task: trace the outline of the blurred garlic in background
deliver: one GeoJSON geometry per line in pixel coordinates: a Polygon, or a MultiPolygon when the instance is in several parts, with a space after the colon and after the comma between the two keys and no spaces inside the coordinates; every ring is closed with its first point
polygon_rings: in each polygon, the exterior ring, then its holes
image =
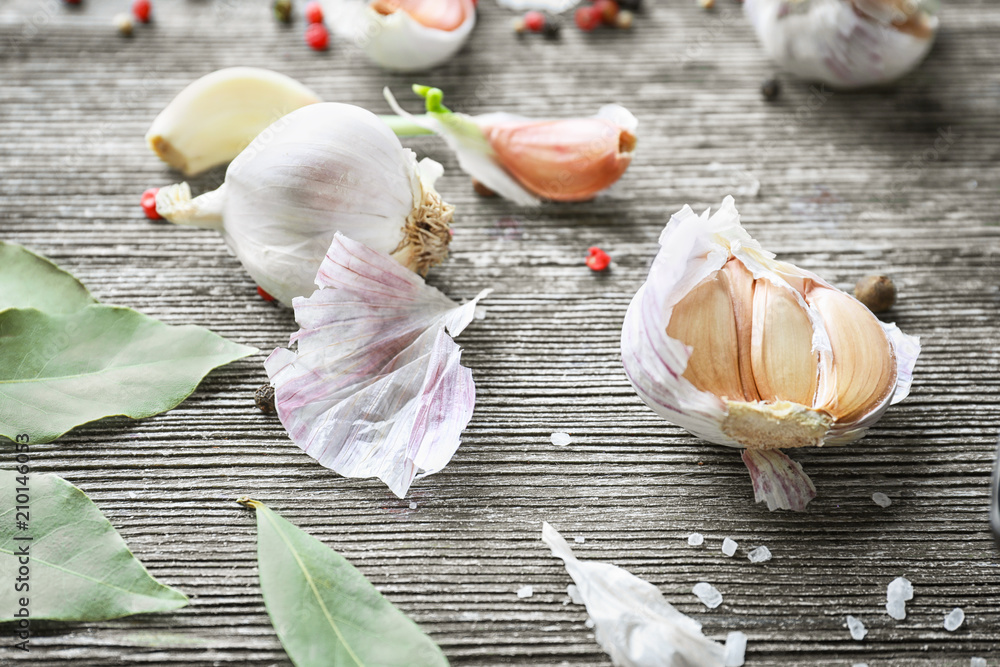
{"type": "Polygon", "coordinates": [[[842,90],[889,83],[908,73],[924,59],[932,46],[938,25],[931,0],[745,0],[744,11],[750,20],[765,51],[780,67],[806,80],[820,82],[842,90]]]}
{"type": "Polygon", "coordinates": [[[775,259],[742,229],[732,197],[727,197],[718,212],[697,216],[688,206],[673,216],[660,237],[660,248],[646,282],[630,303],[622,333],[622,359],[627,376],[640,397],[660,416],[711,442],[739,448],[752,477],[757,502],[766,500],[770,509],[803,510],[816,491],[799,465],[780,452],[786,448],[847,444],[862,437],[890,406],[907,396],[920,346],[916,338],[902,334],[895,325],[881,323],[865,306],[812,273],[775,259]]]}
{"type": "Polygon", "coordinates": [[[322,4],[329,25],[336,35],[353,42],[381,67],[396,71],[415,71],[428,69],[445,63],[459,51],[470,36],[476,20],[476,10],[472,0],[354,0],[323,0],[322,4]]]}

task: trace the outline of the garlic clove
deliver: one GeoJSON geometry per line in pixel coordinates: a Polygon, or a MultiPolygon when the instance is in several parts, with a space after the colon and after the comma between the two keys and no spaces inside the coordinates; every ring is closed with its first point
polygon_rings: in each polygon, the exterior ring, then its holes
{"type": "Polygon", "coordinates": [[[234,67],[216,71],[191,83],[158,115],[146,135],[147,144],[167,164],[189,176],[234,159],[262,131],[281,117],[297,109],[321,101],[315,93],[294,79],[270,70],[247,67],[234,67]]]}
{"type": "Polygon", "coordinates": [[[761,401],[788,401],[807,406],[812,405],[818,382],[818,355],[812,349],[813,327],[808,315],[791,289],[765,279],[756,281],[753,296],[753,333],[750,349],[754,379],[761,401]]]}
{"type": "Polygon", "coordinates": [[[389,15],[402,10],[423,26],[440,30],[449,31],[458,29],[464,23],[467,13],[465,3],[460,0],[372,0],[369,6],[377,12],[384,15],[389,15]]]}

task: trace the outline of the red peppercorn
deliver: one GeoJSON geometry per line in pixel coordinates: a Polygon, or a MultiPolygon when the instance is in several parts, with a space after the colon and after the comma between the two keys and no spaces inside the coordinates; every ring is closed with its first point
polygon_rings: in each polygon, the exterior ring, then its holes
{"type": "Polygon", "coordinates": [[[64,3],[70,5],[77,5],[81,3],[81,0],[64,0],[64,3]]]}
{"type": "Polygon", "coordinates": [[[141,204],[144,212],[147,218],[153,220],[158,220],[163,218],[157,211],[156,206],[156,196],[160,188],[149,188],[143,194],[141,200],[141,204]]]}
{"type": "Polygon", "coordinates": [[[545,16],[542,12],[536,11],[529,11],[524,15],[523,19],[526,29],[532,32],[540,32],[545,28],[546,22],[545,16]]]}
{"type": "Polygon", "coordinates": [[[306,21],[311,24],[316,23],[322,23],[324,19],[323,11],[319,2],[314,1],[307,4],[304,11],[306,21]]]}
{"type": "Polygon", "coordinates": [[[258,285],[257,290],[258,295],[264,300],[268,302],[274,302],[275,298],[258,285]]]}
{"type": "Polygon", "coordinates": [[[599,13],[604,24],[609,25],[615,25],[616,20],[619,10],[619,4],[614,0],[596,0],[593,5],[593,9],[599,13]]]}
{"type": "Polygon", "coordinates": [[[308,45],[315,50],[320,51],[327,50],[329,43],[329,33],[325,26],[321,23],[311,23],[307,28],[305,34],[305,39],[308,45]]]}
{"type": "Polygon", "coordinates": [[[586,264],[592,271],[603,271],[609,266],[611,259],[609,255],[598,247],[591,247],[588,251],[588,255],[586,259],[586,264]]]}
{"type": "Polygon", "coordinates": [[[591,31],[597,28],[602,23],[602,16],[599,10],[596,6],[585,6],[577,9],[574,16],[577,26],[582,30],[587,31],[591,31]]]}
{"type": "Polygon", "coordinates": [[[132,11],[135,17],[142,23],[148,23],[150,20],[152,6],[150,0],[134,0],[132,7],[132,11]]]}

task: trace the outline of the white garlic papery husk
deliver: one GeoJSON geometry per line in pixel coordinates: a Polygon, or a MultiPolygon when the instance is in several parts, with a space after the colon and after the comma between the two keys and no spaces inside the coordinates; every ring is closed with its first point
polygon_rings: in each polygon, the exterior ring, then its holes
{"type": "Polygon", "coordinates": [[[917,66],[931,49],[938,26],[938,19],[929,12],[930,2],[924,0],[744,0],[744,11],[750,20],[765,51],[782,68],[804,79],[824,83],[836,88],[849,89],[889,83],[901,77],[917,66]]]}
{"type": "Polygon", "coordinates": [[[385,69],[404,72],[424,70],[444,64],[460,50],[470,36],[476,21],[476,11],[472,0],[321,0],[327,23],[337,36],[352,42],[361,49],[376,63],[385,69]]]}
{"type": "Polygon", "coordinates": [[[453,340],[473,320],[477,302],[491,291],[485,289],[473,300],[459,306],[387,255],[337,233],[316,277],[317,292],[294,300],[295,317],[301,328],[290,340],[297,350],[277,348],[264,363],[275,390],[275,405],[279,418],[294,442],[317,461],[347,477],[379,477],[401,499],[419,472],[426,476],[445,467],[459,446],[461,433],[471,418],[475,403],[475,387],[470,369],[461,366],[461,350],[453,340]]]}
{"type": "Polygon", "coordinates": [[[814,274],[773,258],[743,229],[732,197],[727,197],[717,213],[698,216],[687,206],[672,217],[660,237],[660,248],[646,281],[629,305],[622,332],[622,359],[627,376],[640,397],[661,416],[710,442],[743,449],[742,457],[750,472],[757,502],[766,501],[770,509],[804,510],[816,490],[799,465],[780,451],[787,448],[846,444],[862,437],[890,406],[907,396],[920,346],[917,338],[902,334],[894,324],[883,324],[860,303],[814,274]]]}
{"type": "Polygon", "coordinates": [[[293,297],[309,295],[314,291],[316,274],[336,231],[392,256],[404,266],[421,273],[442,261],[447,252],[453,208],[441,200],[433,185],[443,171],[438,163],[425,159],[418,164],[414,152],[403,148],[394,133],[374,115],[359,107],[333,103],[319,103],[300,108],[277,121],[259,135],[230,165],[222,187],[193,199],[186,183],[161,189],[156,197],[156,212],[173,223],[216,228],[259,286],[284,304],[291,305],[293,297]]]}
{"type": "Polygon", "coordinates": [[[387,88],[383,92],[395,113],[417,125],[442,137],[455,153],[462,169],[474,179],[501,196],[523,206],[538,206],[542,200],[570,202],[588,201],[617,182],[630,165],[637,143],[636,132],[638,121],[628,110],[617,104],[604,105],[593,117],[554,119],[534,119],[507,113],[492,113],[473,116],[451,111],[441,104],[442,91],[424,86],[414,86],[414,90],[427,99],[428,113],[415,116],[402,109],[387,88]]]}
{"type": "Polygon", "coordinates": [[[616,667],[725,667],[725,647],[703,635],[700,623],[679,611],[668,602],[656,586],[610,563],[578,560],[564,538],[546,521],[542,530],[542,541],[551,548],[553,555],[563,560],[594,623],[595,637],[616,667]]]}

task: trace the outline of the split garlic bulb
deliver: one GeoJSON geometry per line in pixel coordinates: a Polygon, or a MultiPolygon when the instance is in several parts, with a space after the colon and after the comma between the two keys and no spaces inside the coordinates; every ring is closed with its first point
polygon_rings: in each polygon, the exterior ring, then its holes
{"type": "Polygon", "coordinates": [[[323,0],[323,7],[329,25],[338,36],[352,41],[381,67],[396,71],[417,71],[431,68],[447,62],[462,48],[471,33],[476,21],[476,10],[472,0],[372,0],[368,2],[357,0],[323,0]]]}
{"type": "Polygon", "coordinates": [[[910,71],[924,59],[932,46],[939,20],[927,10],[928,0],[744,0],[744,11],[750,20],[765,51],[781,67],[804,79],[820,82],[842,89],[862,87],[892,82],[910,71]]]}
{"type": "Polygon", "coordinates": [[[316,274],[337,231],[379,252],[389,253],[404,266],[421,273],[442,261],[447,253],[453,207],[442,201],[433,184],[443,171],[438,163],[426,159],[418,163],[412,151],[403,148],[391,130],[369,111],[350,105],[320,102],[294,111],[268,127],[230,164],[222,187],[193,199],[186,182],[161,189],[156,196],[156,212],[173,223],[218,229],[258,285],[287,306],[294,297],[313,294],[316,274]]]}
{"type": "Polygon", "coordinates": [[[757,501],[766,500],[770,508],[802,510],[816,492],[799,465],[779,451],[786,448],[845,444],[861,438],[891,404],[903,400],[908,393],[919,348],[918,339],[901,333],[895,325],[882,324],[860,302],[809,272],[776,260],[743,230],[732,198],[727,196],[718,212],[697,216],[688,206],[673,216],[660,237],[660,248],[647,280],[629,305],[622,333],[622,359],[627,376],[640,397],[658,414],[705,440],[743,449],[743,458],[751,472],[757,501]]]}

